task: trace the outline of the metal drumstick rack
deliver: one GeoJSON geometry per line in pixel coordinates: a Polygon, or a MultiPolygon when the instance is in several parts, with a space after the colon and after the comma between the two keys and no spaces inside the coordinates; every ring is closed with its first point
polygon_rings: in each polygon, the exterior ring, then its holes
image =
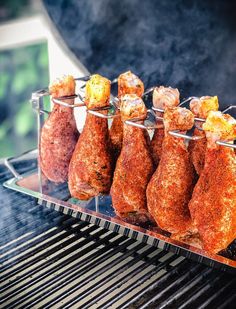
{"type": "MultiPolygon", "coordinates": [[[[202,263],[235,273],[236,269],[236,264],[233,253],[227,251],[225,257],[215,254],[213,255],[202,249],[197,248],[193,245],[172,239],[162,231],[146,229],[124,222],[115,217],[113,211],[109,208],[111,204],[111,200],[105,196],[98,197],[87,203],[73,200],[68,193],[67,183],[55,184],[48,181],[44,188],[42,185],[42,175],[38,163],[38,172],[34,170],[20,175],[14,168],[13,163],[15,158],[6,158],[5,164],[13,174],[14,178],[7,181],[4,185],[8,188],[31,196],[36,199],[38,204],[45,206],[73,217],[79,218],[83,221],[94,224],[114,232],[121,234],[150,245],[188,257],[202,263]],[[99,210],[98,207],[98,198],[99,200],[99,210]]],[[[50,94],[48,89],[43,89],[33,93],[31,101],[32,107],[37,112],[38,128],[38,146],[40,143],[40,137],[41,129],[44,123],[44,116],[50,114],[50,111],[45,108],[46,99],[50,94]]],[[[83,83],[79,88],[79,94],[67,97],[53,98],[53,103],[70,108],[84,107],[84,92],[85,82],[89,80],[91,76],[87,76],[75,79],[78,83],[83,83]],[[68,104],[65,100],[75,100],[73,104],[68,104]]],[[[158,121],[163,121],[163,117],[164,110],[152,108],[148,110],[148,116],[152,115],[152,119],[137,119],[127,120],[126,124],[138,127],[147,130],[153,130],[158,128],[158,121]],[[158,116],[155,112],[159,112],[158,116]]],[[[119,100],[115,97],[111,97],[108,107],[100,109],[87,110],[87,112],[95,116],[108,119],[116,117],[118,113],[119,108],[118,104],[119,100]],[[106,115],[103,110],[107,110],[106,115]]],[[[172,131],[169,133],[178,138],[194,140],[200,139],[178,131],[172,131]]],[[[147,102],[147,95],[152,93],[155,88],[153,87],[146,90],[143,97],[144,101],[147,102]]],[[[236,149],[235,145],[222,141],[218,141],[218,144],[236,149]]],[[[223,113],[229,112],[236,108],[236,104],[224,109],[223,113]]],[[[200,122],[204,122],[206,119],[195,118],[195,127],[200,122]]],[[[182,106],[194,97],[189,97],[178,105],[182,106]]],[[[34,149],[33,158],[38,158],[38,153],[34,149]]],[[[116,84],[117,79],[114,79],[111,84],[116,84]]]]}
{"type": "MultiPolygon", "coordinates": [[[[155,124],[151,125],[146,125],[145,122],[142,124],[140,123],[141,119],[143,122],[143,119],[137,118],[134,119],[125,121],[126,124],[141,128],[142,129],[150,130],[154,130],[158,128],[159,127],[155,124]]],[[[194,136],[187,134],[180,133],[180,131],[178,130],[172,130],[168,132],[169,134],[178,138],[183,138],[187,140],[192,140],[197,141],[203,138],[202,136],[194,136]]],[[[163,109],[152,107],[153,108],[147,110],[147,113],[153,115],[157,122],[158,121],[162,121],[163,123],[163,118],[162,116],[158,116],[155,112],[159,112],[163,115],[164,111],[163,109]]],[[[216,141],[216,144],[227,147],[236,149],[236,144],[231,143],[224,141],[218,140],[220,141],[216,141]]],[[[197,126],[196,123],[197,122],[205,123],[205,119],[197,117],[194,118],[195,123],[195,127],[199,130],[203,131],[203,129],[197,126]]],[[[198,97],[190,97],[182,101],[178,106],[180,107],[189,102],[193,99],[195,99],[198,97]]],[[[230,111],[234,109],[236,109],[236,105],[230,105],[221,112],[225,113],[230,111]]],[[[152,87],[145,92],[144,95],[151,93],[155,88],[156,87],[152,87]]]]}
{"type": "MultiPolygon", "coordinates": [[[[79,93],[71,96],[67,96],[56,98],[52,98],[52,102],[61,106],[74,109],[80,107],[85,107],[86,105],[84,102],[84,90],[86,82],[90,79],[90,75],[78,78],[74,78],[76,82],[82,82],[82,85],[79,86],[79,93]],[[79,103],[69,104],[64,102],[69,99],[79,99],[79,103]]],[[[50,96],[49,88],[46,88],[32,93],[32,97],[30,101],[34,110],[37,112],[38,132],[38,149],[40,145],[40,134],[42,127],[44,123],[44,115],[50,114],[50,111],[45,110],[44,105],[44,98],[50,96]]],[[[150,124],[146,124],[144,120],[139,118],[135,118],[131,120],[126,120],[125,123],[129,125],[148,130],[154,130],[158,128],[157,123],[159,121],[163,121],[163,117],[156,114],[158,111],[162,116],[165,110],[153,107],[147,110],[148,117],[150,115],[154,116],[155,121],[150,124]]],[[[118,103],[119,99],[112,95],[108,106],[101,108],[87,109],[86,112],[98,117],[108,119],[112,119],[117,117],[117,111],[119,110],[118,103]],[[104,114],[99,111],[108,110],[108,114],[104,114]]],[[[194,136],[187,134],[181,133],[177,130],[167,132],[177,138],[182,138],[188,140],[192,140],[197,141],[203,138],[200,136],[194,136]]],[[[225,141],[217,141],[216,143],[219,145],[236,149],[236,145],[225,141]]],[[[154,91],[155,87],[151,87],[146,90],[143,95],[143,99],[154,91]]],[[[178,106],[182,106],[189,102],[196,97],[189,97],[181,102],[178,106]]],[[[231,105],[222,111],[222,113],[228,112],[236,108],[236,105],[231,105]]],[[[196,122],[205,122],[205,119],[195,117],[195,126],[200,130],[203,130],[196,125],[196,122]]],[[[42,183],[42,177],[40,167],[39,169],[39,179],[41,185],[42,183]]],[[[112,80],[111,84],[117,83],[117,78],[112,80]]]]}
{"type": "MultiPolygon", "coordinates": [[[[120,100],[116,97],[112,97],[110,101],[108,106],[100,108],[90,109],[85,110],[89,113],[101,118],[110,119],[117,117],[116,111],[119,110],[118,104],[116,103],[120,100]],[[107,115],[99,112],[100,111],[108,110],[111,113],[107,115]],[[113,112],[110,111],[113,109],[113,112]]],[[[84,102],[84,98],[82,94],[79,93],[71,96],[66,96],[58,98],[53,98],[52,101],[54,104],[58,104],[65,107],[72,108],[83,107],[87,105],[84,102]],[[70,99],[75,99],[80,98],[80,102],[75,104],[69,104],[64,101],[70,99]]],[[[50,95],[48,88],[36,92],[32,94],[31,102],[34,109],[38,112],[39,116],[39,120],[41,120],[41,116],[44,114],[49,114],[51,113],[43,108],[43,98],[50,95]]],[[[125,121],[126,124],[130,125],[144,129],[152,130],[158,129],[156,123],[152,123],[151,125],[141,124],[139,118],[133,118],[135,119],[125,121]]],[[[189,140],[193,140],[197,141],[203,138],[200,136],[193,136],[186,134],[180,133],[176,130],[174,131],[169,131],[169,134],[178,138],[183,138],[189,140]]],[[[147,113],[152,115],[158,121],[163,121],[163,117],[156,115],[155,111],[163,114],[165,110],[153,107],[147,110],[147,113]]],[[[236,145],[223,141],[217,141],[216,143],[220,145],[236,149],[236,145]]],[[[192,96],[182,101],[178,106],[180,107],[194,99],[198,98],[192,96]]],[[[90,79],[90,75],[79,78],[75,78],[75,81],[79,81],[86,82],[90,79]]],[[[228,112],[234,109],[236,109],[236,105],[231,105],[222,111],[222,113],[228,112]]],[[[144,92],[143,97],[153,92],[156,87],[151,87],[144,92]]],[[[195,122],[200,122],[204,123],[206,119],[195,117],[195,122]]],[[[84,92],[85,83],[79,88],[82,93],[84,92]]],[[[113,84],[117,83],[117,78],[110,83],[113,84]]],[[[40,131],[42,127],[42,120],[40,123],[39,127],[40,131]]],[[[199,130],[204,130],[199,127],[195,125],[199,130]]]]}

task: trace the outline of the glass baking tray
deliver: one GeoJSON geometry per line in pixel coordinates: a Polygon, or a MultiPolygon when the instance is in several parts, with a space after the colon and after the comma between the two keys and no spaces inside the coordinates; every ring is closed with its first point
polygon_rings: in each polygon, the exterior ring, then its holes
{"type": "Polygon", "coordinates": [[[181,242],[170,238],[170,235],[166,232],[160,229],[151,227],[143,228],[123,221],[115,215],[112,205],[111,196],[100,196],[93,198],[88,201],[81,201],[70,197],[68,189],[67,183],[61,184],[60,185],[47,181],[44,182],[42,187],[40,187],[39,180],[38,171],[34,169],[34,171],[15,177],[5,182],[4,186],[8,188],[31,196],[35,198],[39,204],[79,219],[96,225],[115,232],[159,248],[184,256],[193,260],[218,269],[236,274],[236,260],[221,256],[217,254],[211,254],[193,245],[181,242]]]}

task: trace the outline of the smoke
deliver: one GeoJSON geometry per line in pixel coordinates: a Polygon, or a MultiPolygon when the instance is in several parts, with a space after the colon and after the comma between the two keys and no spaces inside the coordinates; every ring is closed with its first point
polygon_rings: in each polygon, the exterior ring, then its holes
{"type": "Polygon", "coordinates": [[[236,81],[236,2],[227,0],[204,1],[190,0],[161,0],[157,1],[149,0],[144,1],[134,0],[111,1],[107,0],[80,0],[54,1],[44,0],[45,5],[52,19],[56,24],[60,32],[68,45],[75,54],[91,72],[98,72],[108,77],[112,78],[129,69],[142,76],[147,86],[157,85],[161,84],[179,88],[183,98],[192,95],[218,95],[222,107],[235,103],[234,97],[235,93],[234,88],[236,81]]]}

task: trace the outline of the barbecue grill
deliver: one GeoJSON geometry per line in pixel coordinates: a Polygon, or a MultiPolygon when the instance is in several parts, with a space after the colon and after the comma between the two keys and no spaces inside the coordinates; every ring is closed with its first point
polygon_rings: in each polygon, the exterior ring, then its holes
{"type": "MultiPolygon", "coordinates": [[[[236,292],[236,276],[222,272],[192,261],[187,258],[168,251],[168,246],[163,249],[157,248],[137,239],[130,239],[125,231],[121,236],[116,230],[110,231],[107,225],[101,227],[80,219],[71,217],[71,211],[66,214],[55,211],[55,205],[44,201],[39,206],[37,198],[26,196],[1,187],[2,210],[1,229],[1,262],[2,266],[0,306],[4,308],[235,308],[236,292]]],[[[222,108],[234,103],[231,87],[233,78],[233,69],[226,64],[226,70],[222,72],[222,77],[212,86],[212,78],[207,80],[207,86],[197,82],[197,73],[202,72],[202,66],[207,64],[198,60],[199,71],[187,78],[187,72],[180,71],[182,80],[176,79],[176,75],[172,76],[173,80],[162,74],[155,76],[154,72],[143,73],[146,69],[131,61],[131,65],[123,68],[121,63],[113,63],[109,61],[100,68],[98,62],[82,56],[82,60],[93,71],[99,70],[103,74],[114,77],[120,72],[128,68],[141,71],[148,87],[159,82],[178,86],[188,96],[188,87],[194,95],[205,94],[209,88],[213,95],[219,93],[223,100],[222,108]],[[229,71],[228,80],[224,80],[229,71]]],[[[80,1],[77,5],[73,2],[60,2],[60,6],[45,0],[46,8],[73,52],[80,58],[84,46],[75,49],[74,42],[64,36],[71,27],[75,28],[76,20],[71,19],[67,29],[69,10],[79,12],[83,4],[83,9],[91,9],[92,2],[80,1]]],[[[227,15],[234,6],[229,0],[222,5],[217,0],[214,8],[207,2],[206,14],[198,15],[204,9],[194,1],[190,8],[184,1],[180,1],[179,11],[188,11],[190,19],[197,16],[201,25],[209,17],[213,24],[220,15],[221,9],[224,23],[227,15]]],[[[13,160],[14,169],[10,168],[16,176],[31,172],[37,168],[36,159],[24,160],[20,159],[13,160]]],[[[232,32],[232,13],[229,19],[229,25],[222,29],[216,28],[222,35],[220,43],[228,41],[228,34],[232,32]]],[[[5,165],[0,165],[0,178],[1,184],[13,176],[5,165]]],[[[160,8],[154,11],[161,16],[168,7],[160,0],[160,8]]],[[[100,63],[105,55],[100,47],[98,51],[100,63]]],[[[174,14],[175,6],[167,1],[170,6],[170,15],[174,14]]],[[[136,1],[129,6],[125,0],[124,8],[132,8],[136,1]]],[[[119,5],[111,5],[110,9],[120,9],[119,5]]],[[[147,0],[149,11],[153,8],[151,2],[147,0]]],[[[206,48],[210,47],[211,41],[204,42],[206,48]]],[[[166,65],[169,59],[162,59],[162,65],[166,65]]],[[[233,52],[228,55],[228,61],[234,57],[233,52]]],[[[208,70],[212,70],[213,64],[210,60],[208,70]]],[[[150,12],[145,9],[143,19],[150,12]]],[[[123,14],[118,14],[118,18],[124,18],[123,14]]],[[[61,197],[59,189],[56,197],[61,197]]],[[[235,251],[234,243],[230,250],[235,251]]],[[[229,252],[234,257],[236,252],[229,252]]]]}
{"type": "MultiPolygon", "coordinates": [[[[236,297],[235,291],[236,281],[235,276],[213,269],[166,251],[151,246],[77,219],[38,205],[35,199],[1,187],[1,266],[1,308],[222,308],[234,308],[236,297]]],[[[19,160],[13,164],[20,174],[35,169],[37,162],[33,160],[19,160]]],[[[1,164],[0,169],[1,184],[11,177],[11,172],[1,164]]]]}

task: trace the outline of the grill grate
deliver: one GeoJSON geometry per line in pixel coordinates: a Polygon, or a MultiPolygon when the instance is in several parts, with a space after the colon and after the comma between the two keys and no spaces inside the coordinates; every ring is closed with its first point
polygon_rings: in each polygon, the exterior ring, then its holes
{"type": "MultiPolygon", "coordinates": [[[[38,205],[34,199],[6,189],[1,186],[0,191],[1,212],[0,229],[1,296],[0,307],[5,308],[217,308],[233,308],[236,300],[235,290],[236,286],[236,279],[231,275],[214,270],[173,254],[90,224],[38,205]]],[[[16,164],[18,170],[22,173],[35,167],[36,161],[27,161],[16,164]]],[[[5,167],[0,166],[0,179],[1,183],[12,176],[5,167]]]]}

